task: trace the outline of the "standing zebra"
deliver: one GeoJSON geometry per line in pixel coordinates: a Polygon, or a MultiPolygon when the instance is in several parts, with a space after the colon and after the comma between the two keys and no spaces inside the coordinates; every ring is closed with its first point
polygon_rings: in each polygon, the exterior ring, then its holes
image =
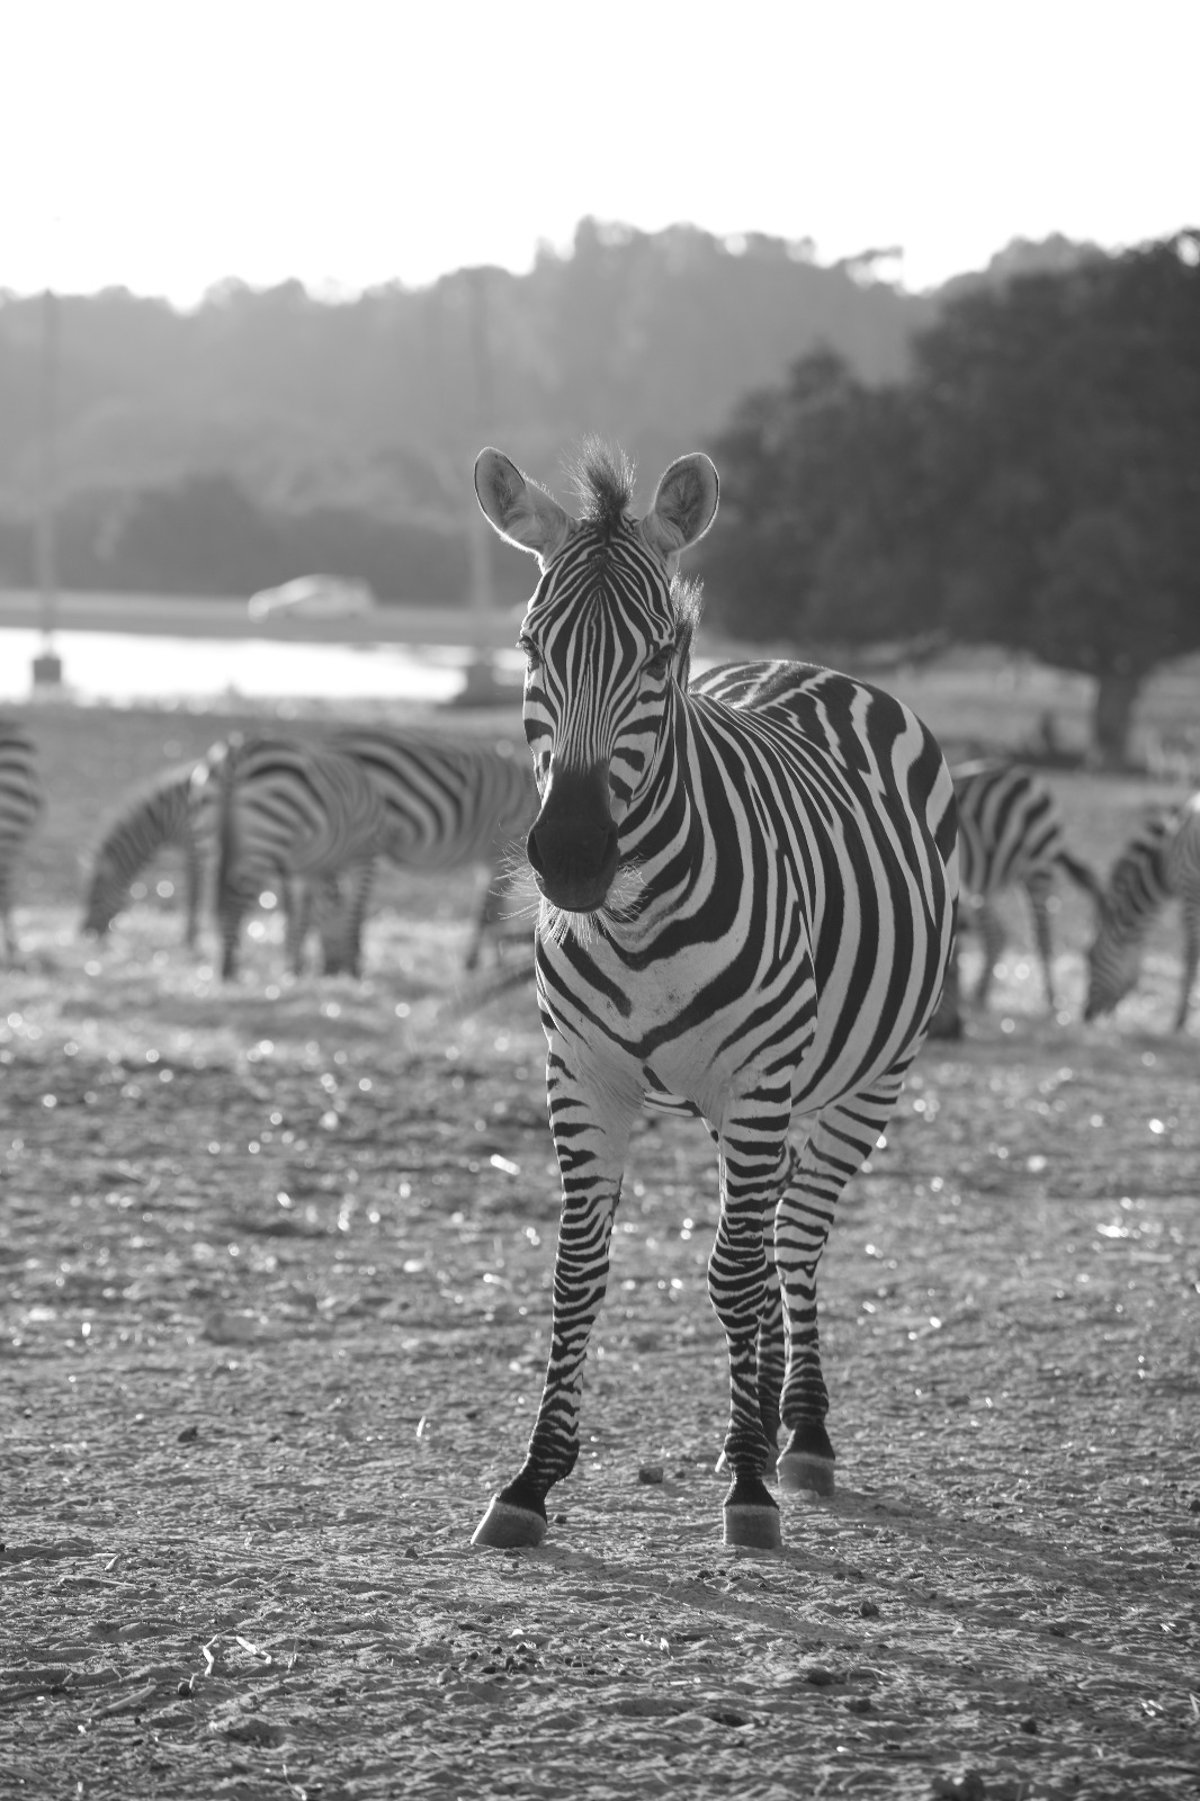
{"type": "Polygon", "coordinates": [[[3,925],[6,956],[10,961],[17,955],[18,947],[12,915],[13,881],[17,864],[40,816],[44,805],[37,765],[35,744],[22,725],[11,719],[0,719],[0,921],[3,925]]]}
{"type": "Polygon", "coordinates": [[[582,1365],[606,1285],[611,1233],[632,1126],[646,1098],[701,1114],[718,1144],[722,1206],[708,1272],[710,1297],[726,1334],[732,1396],[724,1456],[734,1478],[723,1508],[727,1543],[778,1545],[780,1514],[764,1480],[781,1420],[788,1436],[777,1466],[783,1486],[832,1490],[833,1456],[818,1348],[816,1273],[839,1193],[877,1142],[923,1038],[944,977],[957,891],[955,808],[951,780],[934,738],[908,709],[881,691],[827,670],[784,661],[730,665],[687,680],[700,593],[676,574],[677,557],[704,536],[717,509],[717,472],[700,452],[670,465],[643,520],[631,517],[632,468],[594,447],[579,472],[583,517],[578,522],[496,450],[480,453],[475,484],[483,511],[502,537],[537,556],[542,573],[520,632],[528,666],[523,713],[542,803],[526,847],[543,898],[535,941],[539,1007],[548,1045],[547,1104],[564,1189],[554,1274],[551,1348],[540,1406],[521,1472],[494,1498],[474,1537],[487,1545],[538,1543],[546,1530],[545,1498],[578,1458],[582,1365]],[[794,1114],[808,1127],[802,1150],[788,1139],[794,1114]]]}
{"type": "Polygon", "coordinates": [[[288,909],[288,951],[292,969],[299,973],[314,891],[321,906],[338,900],[336,877],[350,875],[350,897],[335,933],[323,919],[327,973],[340,968],[359,974],[361,926],[369,896],[375,860],[387,830],[386,810],[358,760],[325,746],[279,737],[236,735],[211,750],[193,776],[200,819],[197,828],[217,843],[216,911],[222,942],[222,977],[235,976],[241,920],[266,887],[283,884],[286,900],[293,878],[301,878],[301,903],[288,909]]]}
{"type": "MultiPolygon", "coordinates": [[[[1060,870],[1095,901],[1100,891],[1100,881],[1092,869],[1067,848],[1061,811],[1051,787],[1034,771],[1003,761],[982,760],[953,766],[952,773],[958,809],[960,885],[959,926],[978,925],[984,957],[972,1000],[984,1007],[1007,936],[994,904],[1003,892],[1017,885],[1025,889],[1031,911],[1047,1006],[1052,1013],[1056,1010],[1050,907],[1056,875],[1060,870]]],[[[961,1035],[957,948],[930,1034],[938,1038],[961,1035]]]]}
{"type": "Polygon", "coordinates": [[[538,811],[538,794],[527,760],[501,745],[377,727],[343,727],[329,741],[336,749],[355,758],[368,774],[386,808],[388,824],[383,849],[388,859],[403,867],[434,871],[481,865],[489,877],[466,958],[467,970],[475,969],[485,939],[503,917],[502,896],[497,879],[505,867],[515,841],[523,837],[538,811]]]}
{"type": "Polygon", "coordinates": [[[133,794],[110,825],[94,857],[81,930],[99,937],[105,936],[115,915],[128,903],[131,884],[151,860],[167,848],[178,847],[184,858],[185,943],[193,948],[197,938],[204,872],[212,864],[215,839],[205,843],[197,836],[196,790],[192,779],[198,766],[195,762],[175,766],[133,794]]]}
{"type": "Polygon", "coordinates": [[[1177,809],[1157,811],[1141,825],[1116,860],[1098,905],[1098,930],[1088,953],[1089,978],[1084,1017],[1089,1021],[1112,1010],[1136,985],[1140,972],[1146,934],[1155,915],[1173,897],[1181,901],[1183,936],[1183,960],[1180,995],[1173,1030],[1185,1030],[1200,956],[1200,795],[1199,791],[1177,809]]]}

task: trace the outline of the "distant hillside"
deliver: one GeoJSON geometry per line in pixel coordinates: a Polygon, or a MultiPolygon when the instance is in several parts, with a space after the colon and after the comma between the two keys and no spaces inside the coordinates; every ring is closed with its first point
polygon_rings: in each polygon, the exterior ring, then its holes
{"type": "MultiPolygon", "coordinates": [[[[823,339],[872,381],[901,373],[911,333],[933,315],[931,302],[811,261],[803,249],[761,236],[730,244],[684,225],[650,235],[588,220],[580,225],[570,254],[543,253],[527,276],[494,269],[462,270],[425,289],[384,288],[350,302],[315,301],[297,282],[259,293],[229,282],[190,314],[120,291],[58,301],[60,469],[64,491],[171,483],[194,471],[227,471],[257,500],[288,505],[351,504],[385,516],[444,515],[462,502],[463,480],[483,436],[535,467],[551,471],[564,448],[589,430],[620,439],[647,470],[717,431],[743,392],[779,380],[790,363],[823,339]]],[[[25,504],[36,483],[41,301],[0,300],[0,498],[25,504]]]]}
{"type": "MultiPolygon", "coordinates": [[[[936,318],[939,296],[912,296],[874,276],[878,252],[827,269],[813,262],[810,246],[756,235],[725,241],[688,225],[648,234],[587,219],[565,256],[546,249],[523,277],[494,268],[462,270],[418,291],[391,285],[344,303],[313,299],[296,281],[262,292],[230,280],[189,313],[121,290],[54,301],[60,579],[78,588],[237,593],[319,567],[363,577],[385,595],[415,599],[461,598],[470,582],[473,456],[484,442],[496,443],[553,486],[564,457],[590,431],[623,444],[649,482],[675,454],[711,442],[747,391],[780,384],[796,359],[825,344],[868,383],[903,375],[913,335],[936,318]]],[[[33,517],[41,474],[46,305],[0,293],[0,585],[27,586],[34,578],[33,517]]],[[[523,591],[529,571],[510,572],[507,552],[492,542],[502,591],[523,591]]],[[[1004,278],[1003,260],[1038,250],[1016,245],[977,280],[1004,278]]]]}

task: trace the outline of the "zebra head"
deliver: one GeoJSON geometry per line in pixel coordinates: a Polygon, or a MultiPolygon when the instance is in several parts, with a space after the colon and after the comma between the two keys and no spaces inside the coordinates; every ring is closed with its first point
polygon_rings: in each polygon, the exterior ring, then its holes
{"type": "Polygon", "coordinates": [[[660,479],[650,511],[640,520],[632,516],[633,469],[623,458],[591,445],[577,474],[582,516],[576,520],[496,449],[483,450],[475,465],[476,490],[483,513],[503,538],[537,557],[542,574],[524,617],[519,643],[527,659],[523,714],[542,806],[527,837],[527,853],[540,891],[552,905],[568,913],[590,914],[603,906],[622,863],[622,824],[655,773],[687,659],[698,610],[698,590],[677,577],[678,556],[704,536],[716,512],[718,492],[717,470],[702,452],[674,461],[660,479]]]}
{"type": "Polygon", "coordinates": [[[129,898],[129,881],[112,852],[103,847],[96,857],[88,887],[80,930],[84,935],[102,938],[106,936],[114,918],[129,898]]]}
{"type": "Polygon", "coordinates": [[[1083,1018],[1088,1022],[1112,1012],[1119,1002],[1136,987],[1141,970],[1143,945],[1141,933],[1131,935],[1123,926],[1108,896],[1102,896],[1098,904],[1098,930],[1087,952],[1087,986],[1083,1018]]]}
{"type": "Polygon", "coordinates": [[[1088,1021],[1108,1013],[1136,986],[1141,970],[1145,938],[1152,919],[1164,899],[1166,851],[1171,829],[1170,815],[1156,810],[1144,821],[1114,863],[1107,886],[1096,899],[1097,931],[1087,953],[1088,983],[1083,1018],[1088,1021]]]}

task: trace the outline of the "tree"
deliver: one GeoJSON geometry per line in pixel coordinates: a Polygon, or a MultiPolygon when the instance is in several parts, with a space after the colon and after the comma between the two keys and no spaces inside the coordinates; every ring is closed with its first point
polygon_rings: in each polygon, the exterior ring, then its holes
{"type": "Polygon", "coordinates": [[[702,567],[719,617],[730,631],[749,638],[780,638],[798,645],[862,643],[923,630],[934,624],[935,598],[921,554],[919,445],[913,413],[903,388],[870,388],[833,351],[823,348],[795,362],[784,390],[753,393],[738,409],[730,426],[711,446],[721,477],[722,529],[706,542],[702,567]]]}
{"type": "Polygon", "coordinates": [[[714,446],[733,518],[704,565],[718,591],[737,574],[751,607],[727,623],[750,634],[856,639],[901,636],[939,626],[948,636],[1015,647],[1095,678],[1094,742],[1105,762],[1124,761],[1138,694],[1147,676],[1163,662],[1200,647],[1200,232],[1188,232],[1119,256],[1085,255],[1068,266],[963,294],[915,344],[913,373],[901,383],[871,389],[830,354],[803,359],[783,390],[752,395],[714,446]]]}
{"type": "Polygon", "coordinates": [[[1094,742],[1105,762],[1124,761],[1138,692],[1152,669],[1200,646],[1200,234],[1187,232],[1118,256],[1090,258],[1063,273],[1030,276],[953,303],[938,325],[918,339],[909,394],[922,422],[928,503],[923,534],[940,581],[942,619],[958,635],[1001,642],[1095,677],[1094,742]]]}

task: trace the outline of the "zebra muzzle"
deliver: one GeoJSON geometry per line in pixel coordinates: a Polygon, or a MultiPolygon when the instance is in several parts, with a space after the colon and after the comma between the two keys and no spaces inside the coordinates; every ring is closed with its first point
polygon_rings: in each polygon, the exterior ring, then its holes
{"type": "Polygon", "coordinates": [[[618,830],[609,810],[606,784],[598,774],[570,778],[556,773],[544,798],[543,805],[527,837],[527,855],[540,891],[553,905],[572,912],[591,912],[602,906],[619,866],[618,830]]]}

